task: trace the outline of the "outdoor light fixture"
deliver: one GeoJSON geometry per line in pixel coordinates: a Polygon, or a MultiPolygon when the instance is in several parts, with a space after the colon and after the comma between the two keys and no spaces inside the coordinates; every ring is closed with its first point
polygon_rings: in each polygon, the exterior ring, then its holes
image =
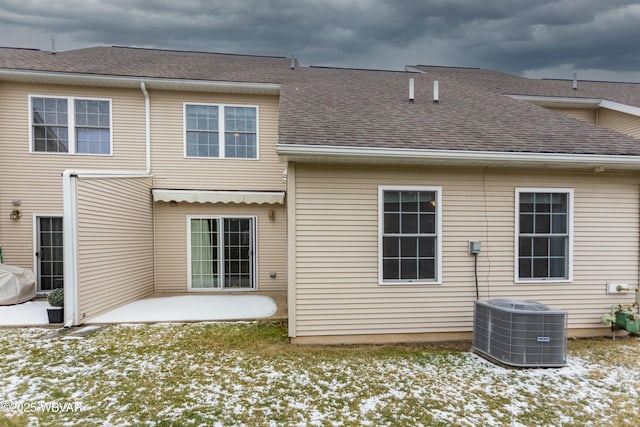
{"type": "Polygon", "coordinates": [[[21,204],[21,200],[19,199],[12,199],[11,203],[14,207],[10,214],[10,219],[13,220],[17,220],[21,218],[21,213],[19,209],[17,209],[21,204]]]}
{"type": "Polygon", "coordinates": [[[268,216],[269,220],[274,221],[275,219],[275,212],[272,210],[271,209],[268,213],[268,216]]]}

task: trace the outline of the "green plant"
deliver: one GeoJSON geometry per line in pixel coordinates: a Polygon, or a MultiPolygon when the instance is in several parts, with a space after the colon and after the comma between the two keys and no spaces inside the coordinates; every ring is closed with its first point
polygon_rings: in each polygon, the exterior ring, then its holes
{"type": "Polygon", "coordinates": [[[48,296],[48,300],[49,304],[53,307],[63,307],[64,303],[64,293],[62,288],[56,288],[50,292],[48,296]]]}

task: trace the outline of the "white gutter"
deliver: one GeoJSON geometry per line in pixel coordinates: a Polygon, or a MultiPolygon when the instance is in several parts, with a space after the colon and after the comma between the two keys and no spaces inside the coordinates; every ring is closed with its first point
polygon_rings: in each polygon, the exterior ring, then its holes
{"type": "Polygon", "coordinates": [[[640,117],[640,108],[628,105],[606,100],[600,100],[599,107],[616,111],[636,116],[640,117]]]}
{"type": "Polygon", "coordinates": [[[388,159],[423,161],[433,160],[444,161],[495,162],[514,162],[554,164],[559,165],[569,163],[588,165],[599,164],[625,166],[640,169],[640,156],[575,154],[548,153],[505,152],[454,150],[407,149],[393,148],[340,147],[316,145],[278,144],[275,149],[278,155],[286,157],[295,157],[314,156],[334,158],[388,159]]]}
{"type": "Polygon", "coordinates": [[[75,178],[80,175],[88,177],[134,177],[149,176],[151,168],[150,143],[150,99],[144,82],[140,82],[140,88],[145,98],[146,156],[146,168],[142,171],[114,170],[65,170],[62,174],[63,206],[63,241],[64,277],[64,311],[65,315],[64,324],[65,328],[80,324],[80,314],[78,308],[77,248],[77,229],[76,214],[77,206],[75,178]]]}
{"type": "Polygon", "coordinates": [[[280,83],[263,83],[220,81],[185,79],[143,77],[115,76],[60,72],[7,69],[0,69],[0,80],[21,80],[41,82],[45,81],[51,83],[101,86],[124,87],[137,88],[143,80],[147,87],[153,89],[176,89],[198,91],[269,94],[277,95],[280,91],[280,83]]]}
{"type": "Polygon", "coordinates": [[[521,100],[544,106],[574,106],[579,108],[592,107],[598,107],[620,112],[640,117],[640,107],[633,106],[612,101],[596,98],[583,98],[561,97],[540,96],[522,95],[509,95],[509,97],[517,100],[521,100]]]}
{"type": "Polygon", "coordinates": [[[578,107],[597,107],[602,99],[596,98],[584,98],[562,97],[546,96],[524,95],[507,95],[510,97],[517,100],[521,100],[538,104],[550,105],[557,104],[572,104],[578,107]]]}

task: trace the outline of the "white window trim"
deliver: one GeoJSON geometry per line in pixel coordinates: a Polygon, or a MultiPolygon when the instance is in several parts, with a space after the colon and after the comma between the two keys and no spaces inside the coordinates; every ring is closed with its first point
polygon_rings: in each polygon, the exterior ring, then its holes
{"type": "Polygon", "coordinates": [[[378,284],[385,286],[405,286],[428,285],[442,285],[442,273],[442,186],[413,186],[391,185],[378,185],[378,284]],[[436,193],[436,245],[435,280],[421,281],[403,281],[385,282],[383,278],[383,240],[384,230],[383,226],[384,222],[384,191],[428,191],[436,193]]]}
{"type": "Polygon", "coordinates": [[[48,95],[28,94],[28,101],[29,127],[29,149],[31,154],[56,155],[100,156],[113,156],[113,125],[112,102],[111,98],[102,98],[78,96],[48,95]],[[57,152],[35,151],[33,137],[33,117],[32,102],[33,98],[67,99],[67,108],[68,120],[67,124],[68,130],[68,152],[57,152]],[[109,154],[93,153],[76,153],[76,147],[75,100],[105,101],[109,104],[109,154]]]}
{"type": "Polygon", "coordinates": [[[196,293],[207,292],[251,292],[259,290],[258,278],[259,276],[257,269],[259,264],[258,259],[258,225],[257,216],[253,215],[186,215],[187,244],[187,291],[196,293]],[[253,234],[251,243],[253,252],[252,263],[252,281],[254,285],[252,288],[192,288],[191,245],[191,219],[229,219],[236,218],[242,219],[247,218],[253,219],[253,234]]]}
{"type": "MultiPolygon", "coordinates": [[[[63,218],[63,215],[60,213],[36,213],[38,212],[32,214],[32,249],[33,269],[34,277],[36,281],[36,289],[38,294],[47,294],[51,291],[38,291],[39,260],[36,254],[38,247],[40,237],[38,231],[39,231],[38,224],[38,218],[44,217],[48,217],[63,218]]],[[[64,227],[63,230],[64,233],[64,227]]]]}
{"type": "Polygon", "coordinates": [[[260,126],[260,114],[259,105],[247,104],[206,103],[200,102],[183,102],[183,154],[184,158],[189,159],[218,160],[256,161],[260,159],[260,136],[259,132],[260,126]],[[218,107],[218,133],[219,155],[218,157],[187,156],[187,116],[186,109],[188,105],[196,105],[218,107]],[[225,121],[225,107],[243,107],[256,109],[256,158],[238,158],[234,157],[228,158],[225,155],[225,129],[224,125],[225,121]]]}
{"type": "Polygon", "coordinates": [[[574,226],[574,188],[532,187],[519,187],[515,189],[515,220],[514,228],[515,232],[514,239],[514,283],[569,283],[573,282],[573,248],[574,226]],[[567,279],[532,278],[519,279],[519,246],[520,224],[520,193],[563,193],[568,194],[568,232],[567,275],[567,279]]]}

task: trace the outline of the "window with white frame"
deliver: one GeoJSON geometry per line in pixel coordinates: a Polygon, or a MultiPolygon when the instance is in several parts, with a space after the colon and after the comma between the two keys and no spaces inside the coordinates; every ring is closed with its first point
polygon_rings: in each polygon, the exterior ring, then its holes
{"type": "Polygon", "coordinates": [[[255,241],[255,217],[189,217],[189,228],[190,288],[194,290],[243,288],[248,289],[255,288],[255,259],[254,255],[255,241]]]}
{"type": "Polygon", "coordinates": [[[440,223],[441,211],[440,203],[441,187],[404,187],[382,186],[379,189],[379,283],[384,284],[407,284],[436,283],[440,282],[441,227],[440,223]]]}
{"type": "Polygon", "coordinates": [[[242,159],[258,159],[258,143],[257,122],[258,108],[253,106],[212,105],[208,104],[185,104],[185,157],[233,158],[242,159]]]}
{"type": "Polygon", "coordinates": [[[572,221],[572,207],[573,191],[569,189],[516,189],[516,225],[517,241],[516,250],[517,266],[516,281],[561,280],[571,280],[572,221]]]}
{"type": "Polygon", "coordinates": [[[30,96],[31,112],[30,116],[32,140],[32,152],[52,153],[89,154],[96,154],[107,155],[111,154],[111,101],[102,99],[91,99],[68,97],[50,97],[30,96]]]}

